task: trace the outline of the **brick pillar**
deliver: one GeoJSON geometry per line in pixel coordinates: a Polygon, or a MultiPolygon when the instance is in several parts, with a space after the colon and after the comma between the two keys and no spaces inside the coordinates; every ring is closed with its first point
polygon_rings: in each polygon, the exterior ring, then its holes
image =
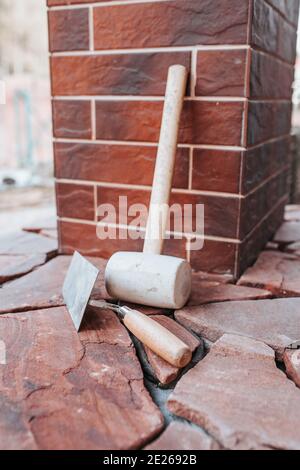
{"type": "Polygon", "coordinates": [[[194,269],[238,275],[250,264],[281,222],[288,191],[291,102],[291,87],[293,79],[298,11],[298,0],[169,0],[136,1],[48,0],[52,83],[55,169],[61,252],[69,253],[76,249],[86,254],[108,257],[117,250],[140,250],[143,242],[133,240],[99,241],[96,236],[96,207],[103,203],[117,204],[119,196],[126,195],[130,203],[149,202],[168,66],[177,63],[183,64],[191,71],[183,113],[173,188],[172,203],[205,203],[205,243],[202,251],[189,251],[189,233],[181,240],[169,240],[165,252],[188,257],[194,269]]]}

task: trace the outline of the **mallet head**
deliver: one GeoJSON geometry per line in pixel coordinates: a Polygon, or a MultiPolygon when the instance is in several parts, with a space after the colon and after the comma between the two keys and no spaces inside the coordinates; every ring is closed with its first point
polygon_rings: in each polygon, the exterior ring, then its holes
{"type": "Polygon", "coordinates": [[[163,308],[174,309],[180,309],[186,304],[191,292],[191,268],[189,264],[186,260],[174,257],[135,252],[118,252],[111,257],[107,265],[105,275],[106,288],[110,296],[114,298],[129,302],[163,308]]]}

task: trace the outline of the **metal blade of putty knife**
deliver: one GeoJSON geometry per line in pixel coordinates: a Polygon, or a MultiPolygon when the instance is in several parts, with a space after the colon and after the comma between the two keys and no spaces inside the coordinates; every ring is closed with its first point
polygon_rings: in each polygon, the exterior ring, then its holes
{"type": "Polygon", "coordinates": [[[63,287],[63,297],[74,324],[77,331],[79,331],[83,318],[85,312],[99,273],[99,270],[91,263],[77,252],[75,252],[68,270],[63,287]]]}

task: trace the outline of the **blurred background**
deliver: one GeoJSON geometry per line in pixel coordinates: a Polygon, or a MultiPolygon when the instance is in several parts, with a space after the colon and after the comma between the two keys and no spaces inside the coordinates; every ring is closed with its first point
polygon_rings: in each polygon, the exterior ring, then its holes
{"type": "Polygon", "coordinates": [[[6,103],[0,105],[0,234],[8,233],[37,219],[50,217],[55,214],[54,195],[51,128],[51,110],[48,47],[46,0],[0,0],[0,80],[5,83],[6,95],[6,103]]]}
{"type": "MultiPolygon", "coordinates": [[[[0,0],[0,81],[4,82],[6,89],[6,104],[0,104],[0,234],[11,232],[38,219],[45,219],[53,217],[55,212],[54,184],[52,178],[53,170],[51,128],[51,110],[46,0],[0,0]]],[[[294,104],[293,123],[294,128],[293,149],[294,160],[293,167],[293,176],[299,175],[299,178],[293,178],[292,199],[300,204],[300,139],[300,57],[297,58],[293,100],[294,104]]],[[[298,40],[298,50],[300,53],[300,40],[298,40]]]]}

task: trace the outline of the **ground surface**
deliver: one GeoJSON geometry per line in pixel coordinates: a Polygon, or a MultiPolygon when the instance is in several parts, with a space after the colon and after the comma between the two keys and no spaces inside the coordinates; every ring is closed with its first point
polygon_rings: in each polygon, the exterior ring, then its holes
{"type": "MultiPolygon", "coordinates": [[[[286,208],[286,221],[253,267],[249,268],[236,285],[229,277],[194,274],[192,296],[187,306],[176,312],[140,307],[144,312],[163,324],[187,343],[193,352],[192,363],[182,371],[172,367],[131,337],[114,313],[90,308],[79,335],[75,330],[63,302],[61,291],[63,280],[71,258],[57,255],[57,236],[54,219],[42,217],[42,223],[23,223],[23,229],[0,238],[0,449],[209,449],[300,449],[300,351],[295,349],[300,343],[300,206],[286,208]]],[[[105,260],[93,259],[101,271],[93,297],[108,298],[104,284],[105,260]]]]}
{"type": "Polygon", "coordinates": [[[26,225],[30,225],[37,220],[46,220],[49,218],[54,217],[56,213],[55,202],[54,187],[50,185],[48,187],[22,188],[13,188],[0,192],[0,235],[16,232],[14,231],[21,229],[26,225]]]}

